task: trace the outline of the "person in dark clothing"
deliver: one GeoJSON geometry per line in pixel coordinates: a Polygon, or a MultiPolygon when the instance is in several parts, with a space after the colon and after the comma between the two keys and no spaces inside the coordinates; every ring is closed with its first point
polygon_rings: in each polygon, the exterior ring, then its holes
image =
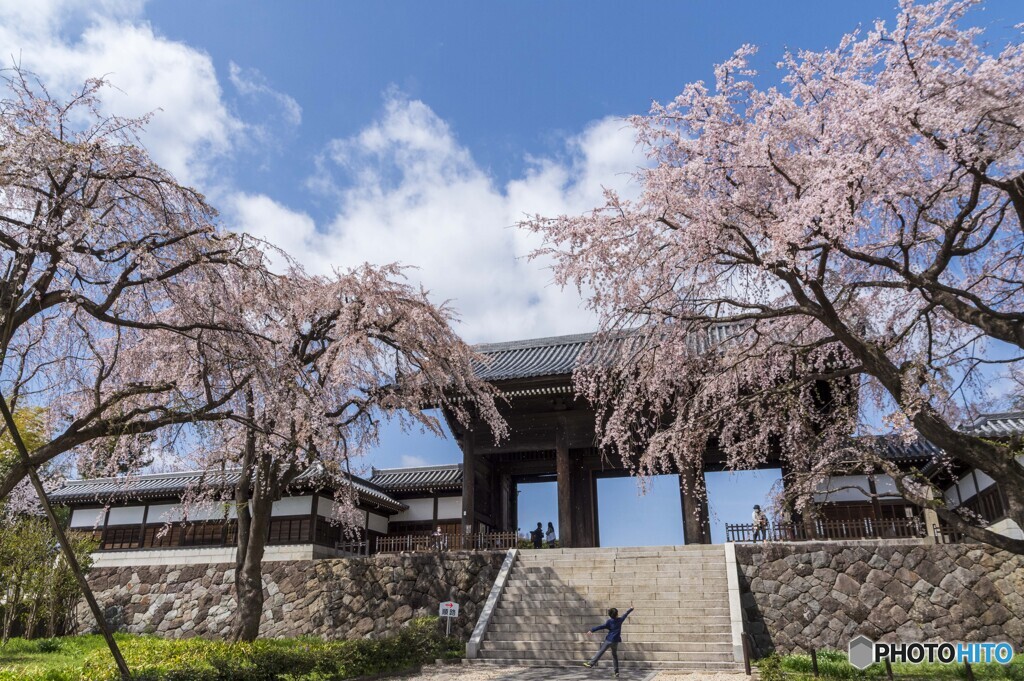
{"type": "Polygon", "coordinates": [[[535,549],[541,549],[543,544],[544,534],[542,523],[538,522],[535,530],[531,532],[531,536],[535,549]]]}
{"type": "Polygon", "coordinates": [[[590,635],[600,630],[607,630],[607,634],[598,651],[589,661],[582,664],[586,667],[594,667],[602,655],[610,648],[612,652],[615,676],[619,676],[619,663],[617,655],[617,648],[621,640],[621,632],[623,623],[633,610],[632,606],[619,618],[617,608],[609,609],[608,614],[609,618],[605,624],[591,628],[586,634],[590,635]]]}

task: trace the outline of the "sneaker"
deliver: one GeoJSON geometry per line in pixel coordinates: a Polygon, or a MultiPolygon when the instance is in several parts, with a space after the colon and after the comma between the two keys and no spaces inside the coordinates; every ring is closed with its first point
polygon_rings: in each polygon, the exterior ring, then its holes
{"type": "Polygon", "coordinates": [[[592,668],[593,666],[589,661],[583,663],[583,666],[587,668],[592,668]]]}
{"type": "Polygon", "coordinates": [[[620,675],[621,674],[617,671],[614,672],[614,677],[618,678],[620,675]]]}

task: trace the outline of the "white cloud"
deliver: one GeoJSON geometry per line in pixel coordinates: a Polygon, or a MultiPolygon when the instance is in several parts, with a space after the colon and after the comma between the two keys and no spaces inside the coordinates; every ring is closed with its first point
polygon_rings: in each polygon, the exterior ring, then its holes
{"type": "Polygon", "coordinates": [[[267,82],[264,76],[256,69],[244,69],[233,62],[229,63],[229,78],[236,89],[241,95],[253,98],[266,97],[276,102],[281,111],[281,115],[286,122],[291,125],[300,125],[302,118],[302,108],[294,98],[271,87],[267,82]]]}
{"type": "Polygon", "coordinates": [[[428,462],[423,457],[405,454],[401,456],[400,460],[401,462],[401,467],[420,467],[428,465],[428,462]]]}
{"type": "Polygon", "coordinates": [[[156,111],[142,138],[155,159],[184,182],[201,187],[224,212],[227,220],[275,243],[318,272],[370,262],[398,262],[419,268],[408,274],[431,290],[434,300],[451,300],[464,319],[459,330],[471,341],[496,340],[590,330],[595,322],[576,292],[553,288],[547,263],[524,259],[540,243],[514,225],[528,215],[578,213],[602,203],[602,185],[628,190],[628,173],[644,162],[624,121],[604,118],[567,140],[554,158],[529,158],[523,176],[501,183],[479,166],[448,124],[426,104],[389,91],[381,117],[353,136],[328,142],[308,186],[323,192],[329,218],[316,221],[298,206],[286,206],[266,195],[238,191],[229,168],[270,125],[298,126],[303,110],[293,98],[274,89],[258,71],[230,63],[228,78],[239,97],[271,101],[276,112],[256,123],[242,120],[230,111],[209,54],[160,35],[142,18],[142,0],[38,0],[22,3],[0,1],[0,54],[14,56],[57,92],[71,90],[87,78],[104,74],[116,88],[105,93],[104,106],[109,112],[134,117],[156,111]]]}
{"type": "Polygon", "coordinates": [[[156,161],[170,170],[181,181],[196,185],[213,179],[212,163],[229,152],[233,137],[245,127],[241,121],[228,113],[210,56],[202,51],[157,35],[149,24],[140,20],[142,1],[112,0],[97,3],[74,0],[37,0],[33,2],[0,3],[0,45],[4,59],[10,55],[25,68],[38,74],[53,92],[65,92],[80,86],[85,79],[103,74],[115,88],[105,92],[103,106],[108,112],[131,117],[157,112],[145,129],[143,140],[156,161]]]}
{"type": "MultiPolygon", "coordinates": [[[[303,213],[292,210],[276,202],[264,195],[254,195],[238,192],[227,197],[226,210],[233,216],[235,224],[243,225],[246,232],[272,243],[287,253],[297,255],[306,254],[309,244],[317,240],[316,225],[311,217],[303,213]]],[[[275,259],[271,257],[272,264],[281,265],[275,259]]]]}
{"type": "Polygon", "coordinates": [[[460,330],[469,341],[500,340],[592,330],[594,321],[575,290],[561,291],[552,285],[547,263],[524,258],[539,245],[536,237],[514,227],[525,215],[579,213],[602,203],[602,186],[630,191],[629,173],[645,161],[634,145],[632,133],[620,119],[602,119],[565,143],[567,160],[533,159],[524,175],[500,187],[476,162],[450,129],[426,104],[390,93],[382,117],[354,136],[329,143],[317,177],[317,188],[330,189],[338,205],[333,219],[313,230],[311,217],[269,202],[267,197],[247,197],[241,206],[258,205],[258,209],[236,213],[240,225],[285,248],[314,271],[327,272],[333,267],[396,261],[419,267],[409,275],[425,285],[436,300],[451,300],[463,318],[460,330]],[[341,179],[330,179],[333,170],[341,179]]]}

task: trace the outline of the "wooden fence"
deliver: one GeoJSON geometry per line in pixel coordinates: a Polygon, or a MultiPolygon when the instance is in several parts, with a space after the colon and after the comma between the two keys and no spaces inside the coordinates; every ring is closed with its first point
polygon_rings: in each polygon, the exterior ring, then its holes
{"type": "Polygon", "coordinates": [[[755,540],[762,541],[797,541],[899,538],[921,538],[927,535],[925,524],[916,518],[882,519],[863,518],[854,520],[810,520],[799,523],[780,523],[770,524],[763,530],[757,533],[753,524],[726,524],[726,540],[730,542],[750,542],[755,540]]]}
{"type": "Polygon", "coordinates": [[[483,550],[505,550],[517,546],[517,532],[495,532],[490,533],[414,534],[378,537],[376,541],[376,553],[425,552],[483,550]]]}

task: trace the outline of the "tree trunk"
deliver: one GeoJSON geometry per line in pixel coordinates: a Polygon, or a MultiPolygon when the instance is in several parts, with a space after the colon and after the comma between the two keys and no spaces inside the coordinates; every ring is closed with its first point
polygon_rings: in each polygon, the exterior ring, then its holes
{"type": "Polygon", "coordinates": [[[239,538],[237,555],[235,580],[237,604],[237,613],[232,639],[236,641],[254,641],[258,636],[264,601],[262,578],[262,563],[267,541],[273,498],[266,492],[259,489],[262,485],[257,484],[251,499],[251,514],[249,505],[238,510],[239,524],[239,538]]]}
{"type": "MultiPolygon", "coordinates": [[[[1024,468],[1014,457],[1012,449],[957,430],[927,400],[920,405],[913,402],[919,395],[906,393],[903,383],[907,367],[897,367],[881,347],[868,341],[848,326],[835,310],[823,288],[814,282],[809,285],[815,300],[810,298],[795,274],[785,274],[781,277],[788,283],[795,299],[832,332],[863,366],[865,373],[874,377],[901,407],[912,414],[911,422],[919,434],[957,460],[985,473],[999,482],[1006,496],[1008,517],[1024,527],[1024,468]]],[[[923,504],[916,498],[911,500],[919,505],[932,507],[942,518],[973,538],[1016,553],[1024,554],[1024,540],[1012,539],[981,528],[965,527],[963,521],[957,522],[952,513],[936,500],[923,504]]]]}
{"type": "Polygon", "coordinates": [[[38,611],[38,599],[33,599],[32,604],[29,609],[26,621],[25,629],[23,633],[23,638],[28,640],[33,638],[33,633],[35,628],[38,611]]]}

